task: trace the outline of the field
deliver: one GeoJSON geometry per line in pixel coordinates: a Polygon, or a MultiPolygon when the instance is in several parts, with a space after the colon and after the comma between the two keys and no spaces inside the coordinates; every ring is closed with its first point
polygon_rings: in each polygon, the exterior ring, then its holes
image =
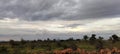
{"type": "Polygon", "coordinates": [[[12,40],[8,41],[4,41],[0,42],[0,54],[43,54],[41,53],[46,54],[56,54],[54,53],[59,54],[59,53],[62,54],[64,53],[60,53],[64,51],[64,52],[66,51],[67,53],[67,50],[73,54],[77,54],[77,53],[74,52],[79,52],[78,54],[81,54],[79,53],[83,51],[86,52],[100,52],[101,50],[105,51],[107,49],[111,50],[111,51],[115,49],[120,49],[120,43],[119,39],[120,39],[117,35],[112,35],[108,40],[104,40],[103,37],[96,38],[95,35],[90,36],[92,37],[83,36],[83,39],[75,39],[71,38],[64,40],[59,40],[53,39],[55,40],[50,40],[49,38],[46,40],[27,40],[21,39],[21,41],[16,41],[12,40]]]}

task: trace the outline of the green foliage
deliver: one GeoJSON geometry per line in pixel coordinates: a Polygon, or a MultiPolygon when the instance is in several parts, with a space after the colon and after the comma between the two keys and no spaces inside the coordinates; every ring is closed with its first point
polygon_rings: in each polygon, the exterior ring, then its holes
{"type": "Polygon", "coordinates": [[[3,46],[0,46],[0,54],[8,54],[8,52],[7,47],[3,46]]]}

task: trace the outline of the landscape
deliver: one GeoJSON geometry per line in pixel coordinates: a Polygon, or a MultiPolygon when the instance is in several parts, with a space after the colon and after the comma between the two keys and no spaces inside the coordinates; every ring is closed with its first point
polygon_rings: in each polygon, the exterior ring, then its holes
{"type": "Polygon", "coordinates": [[[0,0],[0,54],[120,54],[120,0],[0,0]]]}
{"type": "Polygon", "coordinates": [[[16,41],[12,40],[5,42],[7,41],[3,42],[0,42],[0,54],[120,54],[120,37],[119,37],[116,35],[115,34],[111,36],[108,40],[104,40],[104,38],[100,36],[98,37],[100,38],[96,38],[96,34],[92,34],[91,37],[89,37],[86,35],[83,36],[83,39],[75,39],[71,38],[64,40],[59,40],[53,39],[55,40],[50,40],[49,38],[46,40],[39,40],[41,39],[36,40],[32,40],[32,41],[21,39],[21,41],[16,41]]]}

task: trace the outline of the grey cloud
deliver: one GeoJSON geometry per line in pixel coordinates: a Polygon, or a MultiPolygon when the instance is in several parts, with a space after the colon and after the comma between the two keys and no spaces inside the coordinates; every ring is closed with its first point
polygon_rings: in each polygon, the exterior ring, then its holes
{"type": "Polygon", "coordinates": [[[69,24],[71,25],[67,25],[64,27],[69,27],[74,28],[78,26],[85,25],[83,24],[69,24]]]}
{"type": "Polygon", "coordinates": [[[85,14],[87,15],[83,17],[96,17],[94,18],[98,17],[102,17],[111,16],[115,15],[120,14],[119,9],[120,11],[120,6],[119,5],[120,1],[116,0],[117,1],[107,0],[108,1],[104,0],[106,1],[100,0],[97,1],[93,3],[89,3],[91,4],[88,3],[87,5],[84,6],[84,11],[83,9],[84,13],[83,11],[84,14],[82,15],[86,15],[85,14]]]}
{"type": "Polygon", "coordinates": [[[54,19],[67,20],[74,20],[89,19],[97,19],[107,17],[109,18],[120,14],[120,1],[118,0],[113,0],[115,1],[111,0],[84,0],[86,1],[80,0],[80,2],[78,3],[74,2],[75,0],[4,0],[0,0],[0,18],[4,18],[8,17],[9,18],[13,18],[15,17],[26,20],[50,20],[54,19]],[[60,3],[60,1],[61,1],[61,4],[58,5],[58,3],[60,3]]]}

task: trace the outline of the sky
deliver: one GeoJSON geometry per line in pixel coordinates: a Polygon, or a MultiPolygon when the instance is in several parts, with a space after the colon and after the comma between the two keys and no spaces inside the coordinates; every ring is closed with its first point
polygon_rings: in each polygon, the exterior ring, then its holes
{"type": "Polygon", "coordinates": [[[56,39],[67,39],[71,37],[76,38],[74,39],[81,38],[82,38],[83,35],[87,35],[90,36],[90,34],[97,34],[97,36],[102,36],[106,38],[113,34],[117,34],[119,37],[120,33],[120,0],[0,0],[0,40],[6,41],[7,40],[13,39],[14,40],[19,40],[22,38],[28,40],[47,39],[45,38],[56,39]]]}

